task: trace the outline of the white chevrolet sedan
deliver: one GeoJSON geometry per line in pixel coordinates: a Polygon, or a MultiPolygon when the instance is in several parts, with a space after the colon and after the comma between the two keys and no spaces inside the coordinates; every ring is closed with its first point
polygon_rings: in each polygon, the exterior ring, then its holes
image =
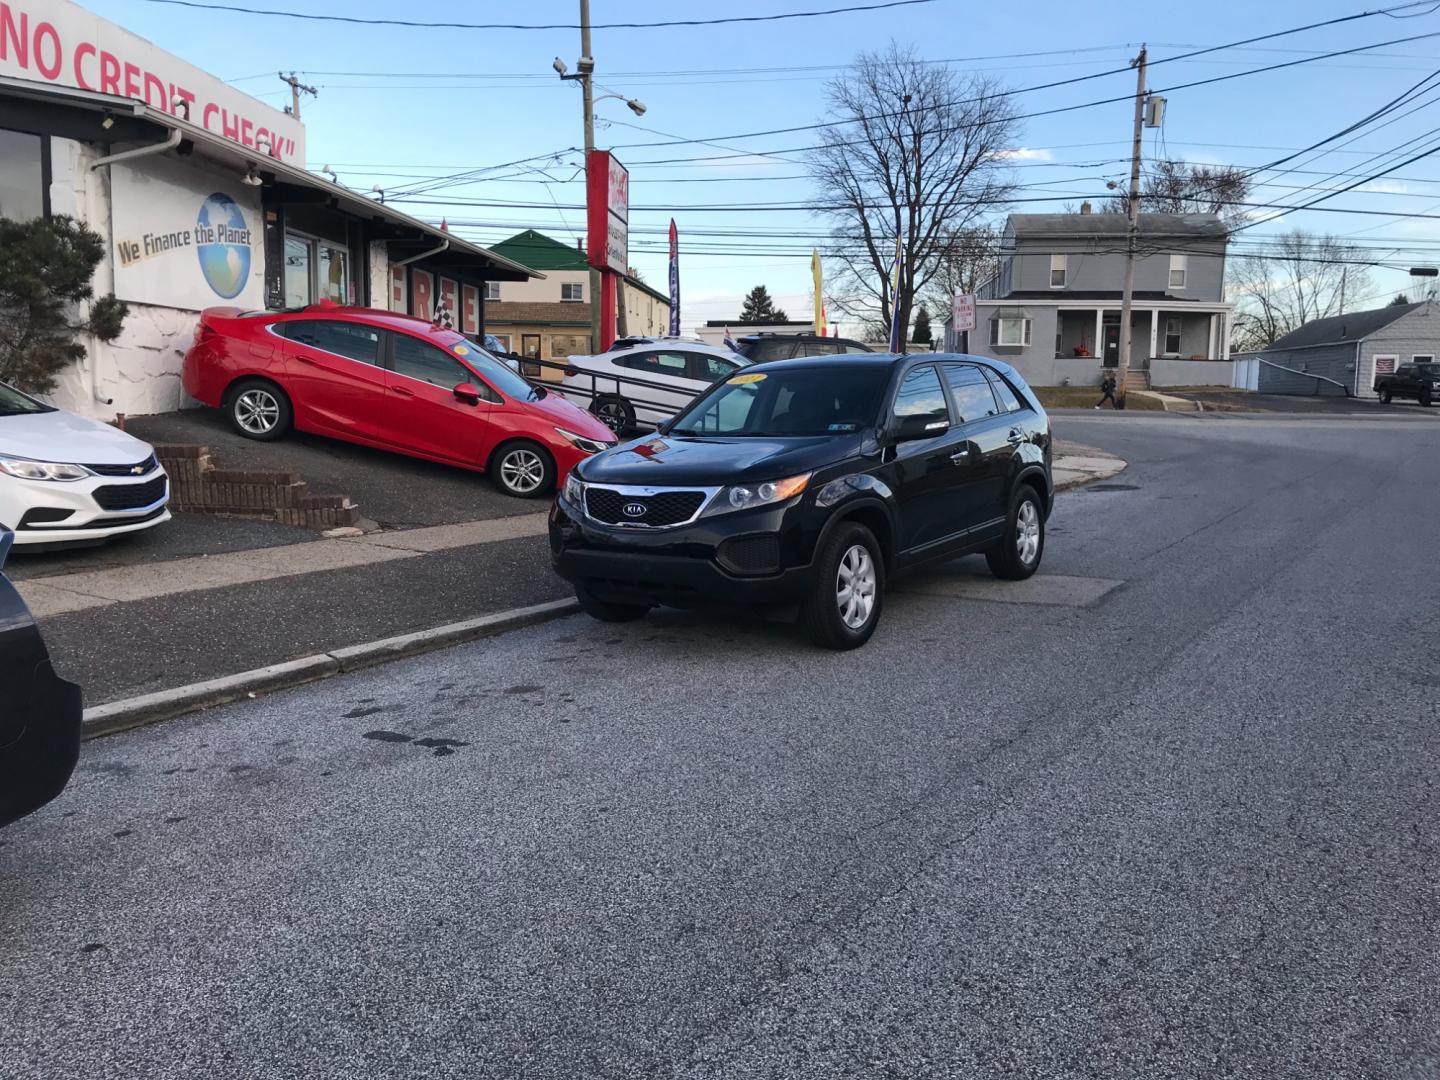
{"type": "Polygon", "coordinates": [[[571,355],[565,362],[572,369],[565,374],[561,390],[567,397],[588,409],[618,434],[638,424],[653,426],[674,415],[715,382],[723,380],[752,362],[728,349],[680,338],[622,339],[607,353],[596,355],[571,355]]]}
{"type": "Polygon", "coordinates": [[[0,526],[14,531],[16,545],[96,540],[153,527],[170,519],[168,479],[150,445],[110,426],[44,404],[0,382],[0,526]]]}

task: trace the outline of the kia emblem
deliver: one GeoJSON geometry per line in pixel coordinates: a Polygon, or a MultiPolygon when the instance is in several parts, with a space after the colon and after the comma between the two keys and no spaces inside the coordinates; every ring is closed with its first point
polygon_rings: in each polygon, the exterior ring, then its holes
{"type": "Polygon", "coordinates": [[[646,504],[641,502],[628,502],[623,507],[623,512],[627,517],[634,518],[638,518],[645,515],[648,508],[646,504]]]}

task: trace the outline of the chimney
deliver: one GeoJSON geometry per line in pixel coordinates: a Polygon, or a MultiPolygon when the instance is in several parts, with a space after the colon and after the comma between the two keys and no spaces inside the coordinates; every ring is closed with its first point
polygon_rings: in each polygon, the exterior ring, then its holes
{"type": "Polygon", "coordinates": [[[1092,210],[1092,204],[1088,201],[1083,201],[1080,207],[1080,214],[1085,215],[1091,214],[1092,210]]]}

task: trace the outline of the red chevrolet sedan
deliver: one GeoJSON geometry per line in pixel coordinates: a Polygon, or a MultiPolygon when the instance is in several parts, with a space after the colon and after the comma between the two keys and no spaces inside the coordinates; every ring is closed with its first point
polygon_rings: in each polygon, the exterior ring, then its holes
{"type": "Polygon", "coordinates": [[[602,423],[558,394],[530,383],[462,335],[409,316],[322,303],[298,311],[266,312],[219,307],[204,310],[182,369],[186,392],[206,405],[223,409],[237,432],[251,439],[274,440],[292,428],[488,473],[502,491],[520,498],[538,497],[553,489],[578,461],[615,443],[614,434],[602,423]]]}

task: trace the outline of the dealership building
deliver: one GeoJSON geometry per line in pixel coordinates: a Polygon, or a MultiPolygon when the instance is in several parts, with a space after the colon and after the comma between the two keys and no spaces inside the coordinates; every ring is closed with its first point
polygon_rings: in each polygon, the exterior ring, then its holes
{"type": "Polygon", "coordinates": [[[0,0],[0,216],[16,220],[63,213],[85,223],[107,242],[94,284],[97,296],[112,292],[130,308],[122,333],[114,342],[85,341],[86,359],[64,372],[49,399],[63,408],[102,419],[175,410],[191,404],[180,385],[180,369],[201,309],[218,305],[277,310],[328,300],[431,317],[442,303],[461,332],[484,333],[487,282],[522,282],[545,276],[305,169],[305,131],[301,123],[67,0],[0,0]]]}

